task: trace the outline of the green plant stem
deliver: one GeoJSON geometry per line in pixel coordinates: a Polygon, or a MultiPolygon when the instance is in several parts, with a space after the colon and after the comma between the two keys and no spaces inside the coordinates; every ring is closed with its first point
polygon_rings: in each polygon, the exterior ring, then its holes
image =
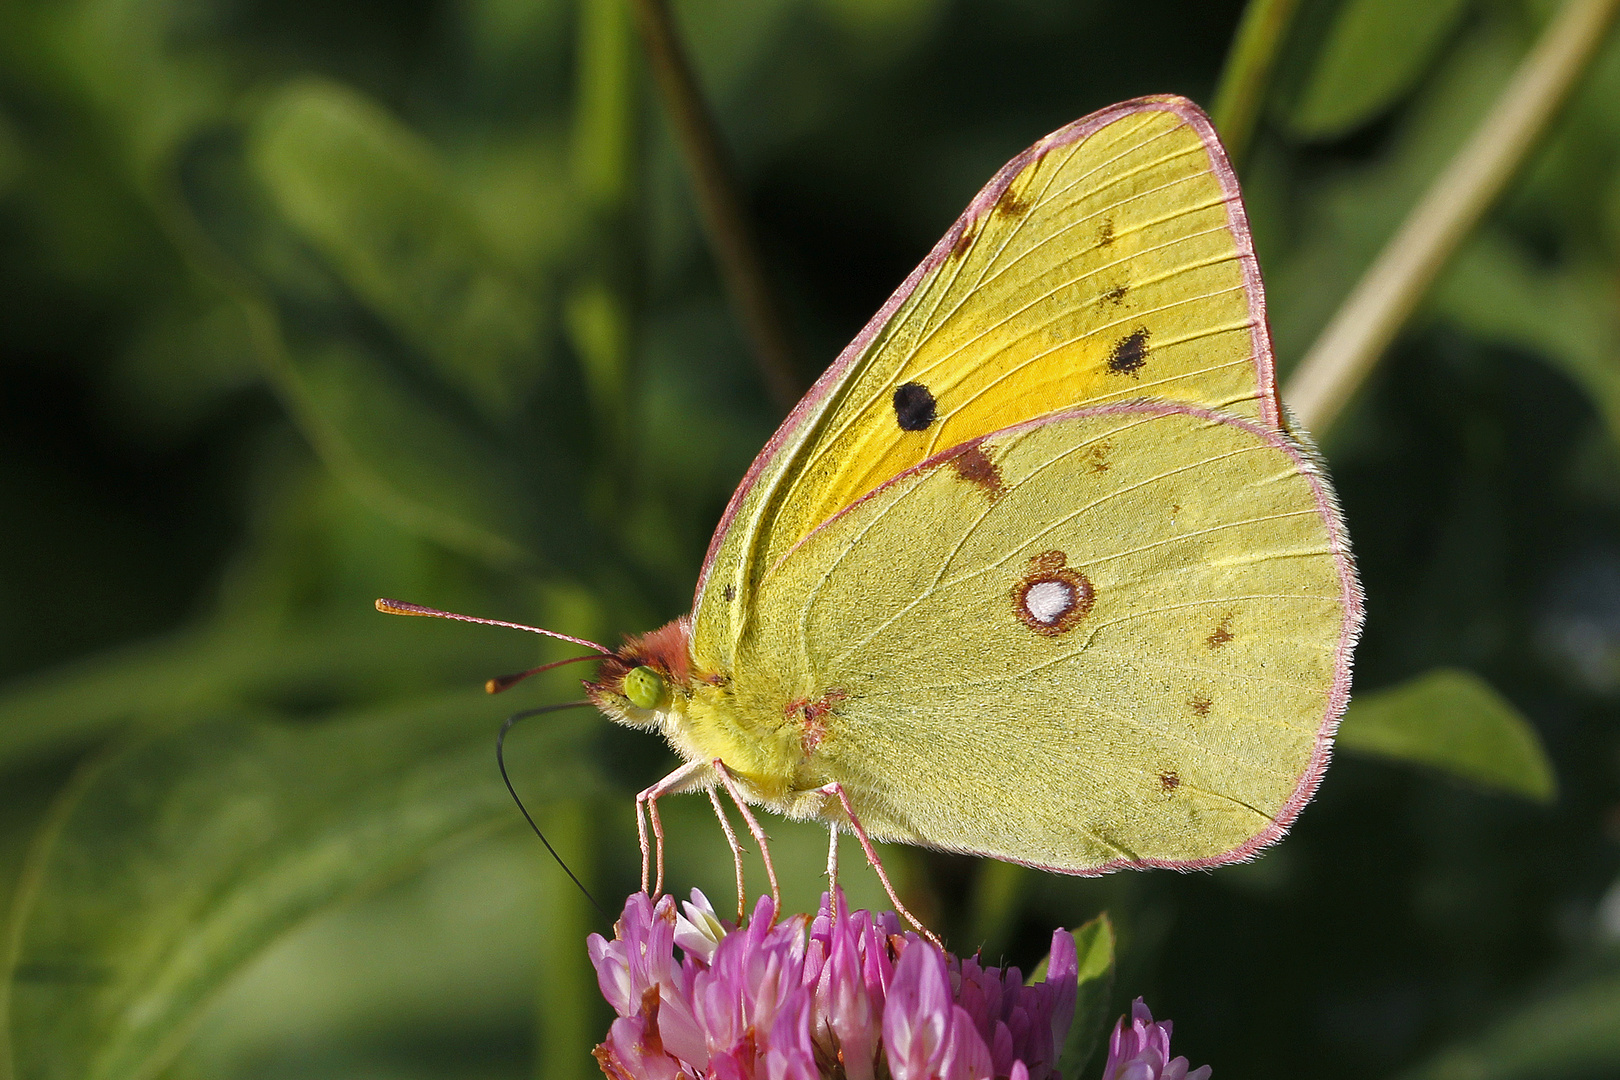
{"type": "Polygon", "coordinates": [[[703,225],[732,303],[752,349],[771,397],[786,412],[802,393],[779,304],[766,277],[757,244],[744,213],[738,185],[723,148],[716,124],[704,101],[689,59],[683,48],[667,0],[634,0],[637,21],[653,73],[691,177],[703,225]]]}
{"type": "MultiPolygon", "coordinates": [[[[567,876],[550,862],[542,868],[546,876],[541,918],[541,977],[537,1002],[540,1053],[537,1059],[536,1080],[588,1080],[599,1072],[590,1052],[602,1032],[595,1030],[596,979],[582,943],[590,931],[601,929],[587,899],[567,876]]],[[[541,810],[544,827],[554,847],[576,873],[587,879],[592,873],[592,822],[586,802],[577,799],[558,802],[541,810]]]]}
{"type": "Polygon", "coordinates": [[[1600,45],[1620,5],[1620,0],[1568,0],[1523,62],[1475,132],[1428,189],[1315,342],[1286,385],[1283,396],[1305,428],[1322,432],[1335,420],[1418,305],[1454,251],[1492,205],[1543,134],[1600,45]]]}
{"type": "Polygon", "coordinates": [[[578,67],[572,164],[576,186],[596,214],[611,219],[623,216],[630,200],[635,153],[635,41],[625,0],[584,0],[579,4],[578,67]]]}
{"type": "Polygon", "coordinates": [[[1298,0],[1249,0],[1223,69],[1212,107],[1212,120],[1235,167],[1241,163],[1258,123],[1276,61],[1298,8],[1298,0]]]}
{"type": "Polygon", "coordinates": [[[629,230],[636,166],[637,93],[638,77],[636,37],[626,0],[581,0],[578,6],[577,80],[572,155],[575,188],[590,212],[592,258],[577,279],[570,283],[563,302],[563,324],[579,361],[603,445],[602,467],[590,485],[594,509],[604,521],[613,519],[628,469],[629,423],[633,411],[625,400],[635,336],[629,230]]]}

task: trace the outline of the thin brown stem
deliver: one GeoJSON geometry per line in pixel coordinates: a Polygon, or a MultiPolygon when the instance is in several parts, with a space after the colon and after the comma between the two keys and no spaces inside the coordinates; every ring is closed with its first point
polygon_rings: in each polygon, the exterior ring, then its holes
{"type": "Polygon", "coordinates": [[[1329,323],[1289,380],[1283,396],[1305,428],[1321,432],[1336,419],[1430,288],[1452,254],[1482,218],[1537,143],[1603,40],[1620,4],[1620,0],[1567,0],[1472,136],[1431,185],[1329,323]]]}
{"type": "Polygon", "coordinates": [[[666,0],[633,0],[637,21],[654,76],[690,175],[705,232],[732,304],[754,354],[770,396],[786,412],[802,393],[780,304],[769,283],[752,229],[744,212],[738,184],[722,144],[717,126],[704,100],[666,0]]]}

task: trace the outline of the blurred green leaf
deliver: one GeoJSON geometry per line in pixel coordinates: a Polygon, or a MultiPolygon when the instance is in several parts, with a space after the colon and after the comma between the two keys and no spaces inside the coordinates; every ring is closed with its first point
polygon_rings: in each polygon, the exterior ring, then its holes
{"type": "MultiPolygon", "coordinates": [[[[219,994],[163,1080],[225,1080],[232,1077],[355,1080],[359,1071],[376,1080],[540,1080],[526,1060],[536,993],[558,974],[543,957],[568,949],[591,978],[586,997],[574,1004],[584,1020],[561,1055],[549,1054],[550,1041],[534,1046],[534,1065],[573,1053],[595,1070],[589,1050],[604,1034],[613,1014],[597,990],[581,935],[567,940],[545,897],[553,878],[573,887],[528,829],[517,826],[459,845],[380,888],[311,918],[273,943],[219,994]],[[405,1061],[405,1067],[361,1069],[347,1040],[356,1032],[384,1057],[405,1061]],[[432,1044],[461,1046],[450,1068],[432,1044]],[[479,1069],[474,1062],[491,1059],[505,1066],[479,1069]],[[457,1040],[470,1031],[479,1033],[468,1045],[457,1040]]],[[[614,849],[634,849],[633,832],[613,834],[614,849]]],[[[545,828],[551,817],[548,804],[529,802],[545,828]]],[[[612,932],[593,912],[589,930],[612,932]]]]}
{"type": "MultiPolygon", "coordinates": [[[[412,207],[403,198],[381,203],[405,218],[420,218],[391,235],[386,222],[359,209],[366,191],[345,191],[328,206],[306,185],[284,177],[283,201],[311,222],[331,260],[280,215],[277,201],[264,195],[239,133],[228,129],[190,143],[180,168],[186,227],[181,229],[198,265],[209,270],[244,305],[257,349],[296,420],[325,463],[375,509],[417,534],[499,566],[532,565],[539,557],[576,568],[588,560],[599,571],[604,560],[577,505],[579,440],[565,438],[571,418],[563,398],[541,424],[514,424],[472,405],[479,392],[496,393],[487,368],[469,384],[455,376],[461,352],[508,355],[481,336],[486,331],[484,301],[502,294],[501,279],[455,261],[471,249],[442,237],[466,236],[448,201],[412,207]],[[352,290],[381,297],[376,310],[357,302],[352,290]],[[348,236],[353,250],[341,250],[340,235],[348,236]]],[[[303,130],[285,120],[258,134],[260,171],[293,166],[285,129],[303,130]]],[[[283,106],[298,116],[321,111],[299,97],[283,106]]],[[[534,403],[508,386],[502,408],[534,403]]],[[[519,314],[534,311],[512,293],[519,314]]]]}
{"type": "Polygon", "coordinates": [[[970,900],[970,918],[966,944],[992,957],[1005,952],[1014,930],[1034,872],[1028,867],[992,859],[982,859],[979,864],[970,900]]]}
{"type": "Polygon", "coordinates": [[[541,363],[542,311],[529,287],[497,262],[478,234],[475,217],[456,195],[448,174],[429,145],[377,105],[340,84],[310,79],[291,82],[273,95],[260,112],[249,137],[247,160],[281,215],[336,269],[351,290],[427,355],[440,373],[494,417],[511,416],[533,385],[541,363]]]}
{"type": "Polygon", "coordinates": [[[564,317],[571,341],[581,361],[591,396],[605,423],[617,421],[615,426],[623,427],[627,419],[624,395],[627,363],[630,351],[630,320],[619,295],[601,281],[585,281],[570,293],[565,304],[564,317]]]}
{"type": "Polygon", "coordinates": [[[13,123],[4,112],[0,112],[0,197],[4,197],[18,180],[25,167],[26,156],[18,133],[13,123]]]}
{"type": "Polygon", "coordinates": [[[1429,68],[1440,48],[1468,8],[1468,0],[1346,0],[1338,11],[1313,66],[1287,116],[1291,131],[1302,138],[1325,139],[1339,136],[1371,120],[1395,103],[1429,68]]]}
{"type": "Polygon", "coordinates": [[[1430,303],[1438,313],[1483,340],[1517,347],[1555,363],[1587,393],[1603,418],[1612,438],[1620,445],[1620,300],[1615,293],[1612,269],[1580,259],[1554,263],[1536,259],[1496,228],[1478,234],[1460,251],[1438,285],[1430,303]]]}
{"type": "Polygon", "coordinates": [[[820,0],[820,5],[833,22],[868,49],[896,49],[912,43],[931,27],[945,5],[938,0],[820,0]]]}
{"type": "Polygon", "coordinates": [[[1620,1069],[1620,973],[1612,969],[1589,977],[1503,1018],[1478,1037],[1441,1052],[1422,1067],[1402,1074],[1401,1080],[1566,1080],[1573,1077],[1612,1076],[1620,1069]]]}
{"type": "Polygon", "coordinates": [[[1355,698],[1341,726],[1336,741],[1345,749],[1436,768],[1473,783],[1547,804],[1556,798],[1557,784],[1553,769],[1534,727],[1516,708],[1476,674],[1460,669],[1438,668],[1394,688],[1355,698]]]}
{"type": "Polygon", "coordinates": [[[1405,215],[1462,144],[1511,75],[1524,50],[1512,27],[1499,19],[1480,19],[1470,26],[1455,49],[1449,50],[1426,91],[1399,118],[1379,154],[1367,159],[1353,158],[1316,173],[1305,172],[1286,191],[1267,187],[1263,171],[1245,190],[1257,218],[1298,223],[1273,257],[1261,251],[1267,274],[1268,312],[1273,324],[1278,355],[1285,368],[1304,353],[1393,233],[1405,215]]]}
{"type": "Polygon", "coordinates": [[[535,547],[538,525],[521,466],[485,433],[457,417],[454,409],[438,406],[394,366],[358,343],[339,339],[300,341],[290,336],[273,355],[306,431],[330,467],[380,510],[404,526],[447,545],[501,565],[520,563],[535,547]]]}
{"type": "Polygon", "coordinates": [[[228,705],[261,705],[376,700],[415,692],[464,678],[470,691],[491,674],[532,664],[534,645],[526,640],[501,640],[482,634],[423,634],[418,623],[373,613],[375,617],[276,629],[255,625],[208,627],[119,649],[9,685],[0,696],[0,765],[9,766],[84,745],[121,724],[228,705]]]}
{"type": "MultiPolygon", "coordinates": [[[[739,119],[757,110],[758,101],[747,100],[746,91],[762,60],[770,55],[772,41],[793,23],[793,15],[807,4],[802,0],[759,0],[742,6],[725,0],[685,0],[672,6],[702,88],[732,138],[737,131],[726,122],[734,109],[739,119]]],[[[897,0],[896,7],[906,7],[911,0],[897,0]]],[[[757,125],[765,132],[775,125],[766,123],[757,125]]],[[[881,6],[886,0],[873,0],[872,7],[881,6]]]]}
{"type": "MultiPolygon", "coordinates": [[[[321,726],[293,727],[233,717],[203,721],[131,745],[86,771],[73,786],[32,856],[13,924],[8,1004],[16,1080],[134,1080],[155,1075],[178,1051],[203,1008],[225,982],[279,935],[315,912],[403,871],[440,846],[511,820],[514,811],[492,765],[489,707],[474,711],[460,694],[411,709],[387,709],[321,726]]],[[[556,717],[527,735],[512,762],[521,783],[559,798],[590,794],[601,784],[586,743],[598,716],[556,717]]]]}
{"type": "Polygon", "coordinates": [[[213,57],[177,46],[196,16],[196,7],[174,0],[132,4],[114,0],[80,0],[41,8],[10,7],[18,16],[0,31],[0,42],[9,47],[8,67],[25,70],[93,111],[113,162],[123,181],[143,188],[161,174],[173,147],[200,123],[227,109],[237,81],[236,74],[213,57]]]}
{"type": "Polygon", "coordinates": [[[1616,169],[1612,174],[1601,203],[1602,219],[1611,251],[1620,251],[1620,169],[1616,169]]]}

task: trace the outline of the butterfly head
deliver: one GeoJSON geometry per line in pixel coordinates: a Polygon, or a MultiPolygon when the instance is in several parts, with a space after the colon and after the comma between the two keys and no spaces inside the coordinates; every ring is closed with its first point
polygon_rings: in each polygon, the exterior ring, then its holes
{"type": "Polygon", "coordinates": [[[622,681],[622,692],[632,705],[642,709],[653,710],[669,703],[669,686],[663,675],[654,667],[639,665],[625,674],[622,681]]]}
{"type": "Polygon", "coordinates": [[[634,728],[651,729],[662,727],[664,715],[675,708],[689,677],[690,667],[689,645],[690,633],[689,619],[682,618],[648,634],[630,638],[618,652],[604,659],[596,681],[584,684],[587,694],[593,703],[615,721],[634,728]]]}

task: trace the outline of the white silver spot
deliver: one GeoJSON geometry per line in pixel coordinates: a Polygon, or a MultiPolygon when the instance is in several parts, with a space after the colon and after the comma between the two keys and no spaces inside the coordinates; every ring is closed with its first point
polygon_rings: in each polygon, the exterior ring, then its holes
{"type": "Polygon", "coordinates": [[[1045,625],[1053,625],[1074,607],[1076,601],[1075,590],[1062,580],[1043,580],[1033,584],[1025,591],[1023,599],[1026,610],[1031,617],[1045,625]]]}

